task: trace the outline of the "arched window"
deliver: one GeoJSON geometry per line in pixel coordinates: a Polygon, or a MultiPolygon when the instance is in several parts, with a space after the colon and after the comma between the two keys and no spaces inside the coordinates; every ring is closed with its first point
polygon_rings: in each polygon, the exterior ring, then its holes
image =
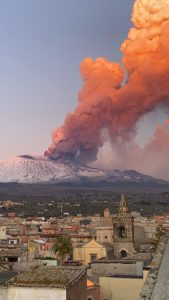
{"type": "Polygon", "coordinates": [[[127,233],[126,229],[124,225],[121,225],[118,229],[119,237],[122,238],[126,238],[127,237],[127,233]]]}
{"type": "Polygon", "coordinates": [[[121,257],[122,258],[126,258],[127,256],[128,255],[126,250],[122,250],[120,251],[121,257]]]}

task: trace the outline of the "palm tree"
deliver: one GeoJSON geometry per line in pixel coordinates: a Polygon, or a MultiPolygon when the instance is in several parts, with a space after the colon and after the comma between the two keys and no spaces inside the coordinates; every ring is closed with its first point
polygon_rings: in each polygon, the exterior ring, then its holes
{"type": "Polygon", "coordinates": [[[69,253],[71,256],[72,252],[72,245],[70,237],[69,237],[66,235],[62,235],[58,237],[55,242],[54,246],[54,250],[55,254],[57,254],[60,259],[61,263],[63,263],[66,258],[66,257],[69,253]]]}

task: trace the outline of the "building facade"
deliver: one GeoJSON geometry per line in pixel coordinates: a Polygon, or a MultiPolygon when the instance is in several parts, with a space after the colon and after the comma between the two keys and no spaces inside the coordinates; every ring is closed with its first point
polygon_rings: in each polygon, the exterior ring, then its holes
{"type": "Polygon", "coordinates": [[[79,245],[76,246],[73,250],[73,259],[76,261],[82,261],[84,265],[88,265],[92,260],[95,260],[100,259],[106,257],[106,249],[104,246],[93,239],[93,240],[85,244],[79,245]]]}
{"type": "Polygon", "coordinates": [[[122,194],[117,215],[113,218],[114,239],[114,244],[113,242],[114,248],[114,257],[119,259],[121,258],[125,258],[131,255],[132,256],[134,252],[134,217],[129,214],[127,202],[125,198],[124,194],[122,194]]]}
{"type": "Polygon", "coordinates": [[[108,208],[107,207],[104,211],[104,216],[102,221],[98,227],[96,227],[96,240],[100,243],[106,243],[113,244],[113,226],[112,217],[108,208]]]}

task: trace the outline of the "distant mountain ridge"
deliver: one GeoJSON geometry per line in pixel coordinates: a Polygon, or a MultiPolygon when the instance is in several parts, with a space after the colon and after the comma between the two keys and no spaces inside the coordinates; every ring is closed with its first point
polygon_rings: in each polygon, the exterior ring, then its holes
{"type": "Polygon", "coordinates": [[[42,157],[35,157],[28,155],[23,155],[10,160],[0,161],[0,183],[9,183],[16,182],[14,183],[35,184],[41,183],[48,184],[48,183],[55,184],[72,184],[76,185],[81,184],[88,184],[92,185],[107,184],[143,184],[141,185],[147,184],[154,185],[169,186],[169,182],[164,180],[157,179],[153,177],[142,174],[134,170],[126,170],[122,171],[118,170],[107,171],[94,168],[86,166],[80,166],[70,163],[64,163],[58,162],[42,157]]]}

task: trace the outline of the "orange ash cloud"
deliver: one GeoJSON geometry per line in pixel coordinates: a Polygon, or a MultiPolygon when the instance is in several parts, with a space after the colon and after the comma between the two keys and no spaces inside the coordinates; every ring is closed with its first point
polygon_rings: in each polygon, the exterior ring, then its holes
{"type": "Polygon", "coordinates": [[[169,52],[169,0],[137,0],[134,5],[132,17],[133,25],[126,40],[122,44],[121,49],[123,53],[123,60],[124,69],[117,63],[108,62],[105,58],[99,58],[94,61],[92,58],[85,58],[80,67],[82,79],[84,80],[84,84],[79,94],[79,99],[78,104],[74,112],[67,115],[63,125],[59,128],[53,131],[52,139],[53,143],[46,152],[45,155],[51,158],[74,158],[78,154],[80,162],[87,162],[96,160],[99,148],[103,146],[106,137],[113,146],[119,148],[121,143],[128,142],[132,140],[136,132],[136,124],[139,119],[160,105],[169,106],[169,66],[168,62],[169,52]],[[124,84],[125,73],[128,78],[124,84]]]}

